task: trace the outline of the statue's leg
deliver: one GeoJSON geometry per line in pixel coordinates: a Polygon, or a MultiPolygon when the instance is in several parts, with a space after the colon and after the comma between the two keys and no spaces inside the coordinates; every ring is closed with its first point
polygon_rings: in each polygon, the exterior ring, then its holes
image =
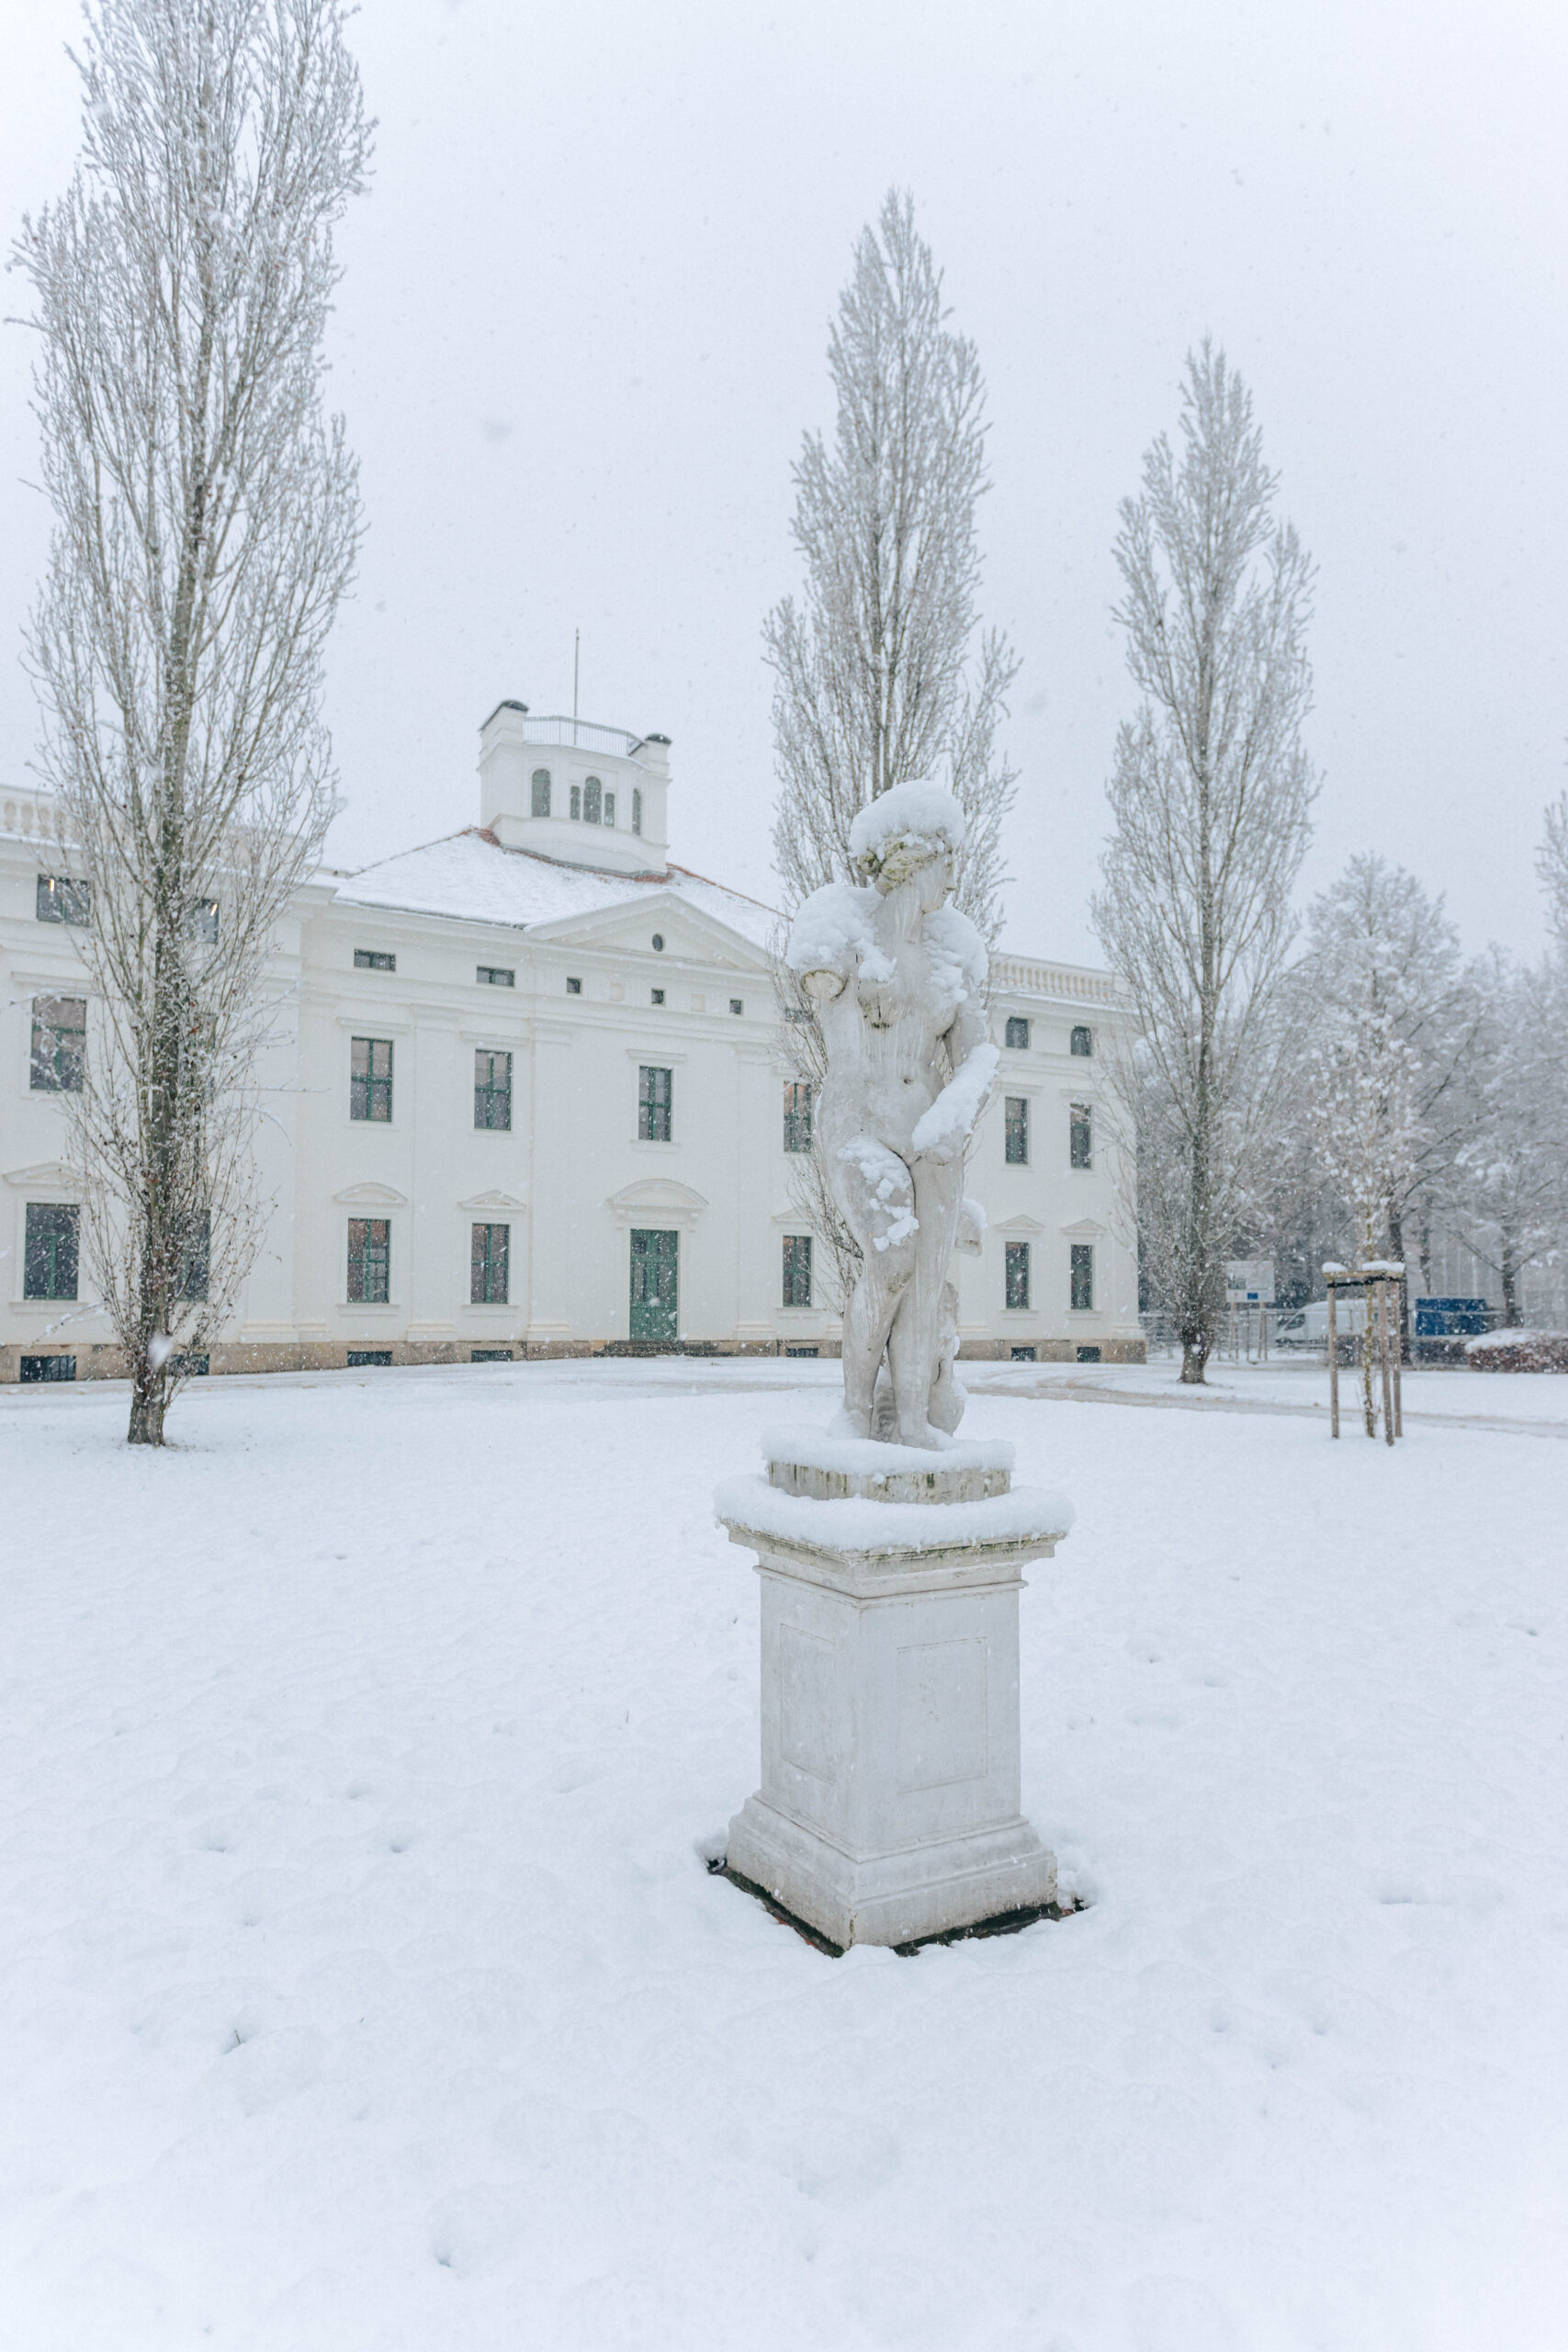
{"type": "Polygon", "coordinates": [[[862,1271],[845,1308],[842,1342],[845,1412],[858,1434],[871,1436],[873,1407],[877,1374],[901,1299],[913,1274],[918,1237],[909,1170],[892,1151],[865,1136],[857,1136],[836,1157],[834,1193],[863,1252],[862,1271]]]}
{"type": "Polygon", "coordinates": [[[902,1442],[928,1446],[934,1441],[931,1411],[931,1391],[942,1335],[942,1297],[954,1245],[962,1191],[962,1167],[920,1159],[914,1166],[914,1197],[917,1226],[912,1272],[894,1318],[888,1342],[888,1355],[902,1442]]]}

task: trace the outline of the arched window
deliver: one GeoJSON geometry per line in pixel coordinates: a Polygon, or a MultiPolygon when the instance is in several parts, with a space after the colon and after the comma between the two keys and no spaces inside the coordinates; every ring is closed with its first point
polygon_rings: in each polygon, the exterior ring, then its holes
{"type": "Polygon", "coordinates": [[[1091,1030],[1086,1026],[1075,1026],[1071,1032],[1070,1049],[1072,1056],[1092,1057],[1093,1049],[1091,1030]]]}
{"type": "Polygon", "coordinates": [[[641,789],[634,787],[632,797],[631,830],[635,835],[641,836],[643,824],[643,806],[641,789]]]}
{"type": "Polygon", "coordinates": [[[603,812],[603,822],[608,828],[614,828],[615,823],[615,793],[612,790],[606,790],[604,795],[603,812]]]}
{"type": "Polygon", "coordinates": [[[583,821],[597,825],[602,821],[602,782],[595,775],[585,778],[583,797],[583,821]]]}
{"type": "Polygon", "coordinates": [[[541,768],[534,771],[532,780],[531,813],[534,818],[548,818],[551,812],[551,775],[547,769],[541,768]]]}

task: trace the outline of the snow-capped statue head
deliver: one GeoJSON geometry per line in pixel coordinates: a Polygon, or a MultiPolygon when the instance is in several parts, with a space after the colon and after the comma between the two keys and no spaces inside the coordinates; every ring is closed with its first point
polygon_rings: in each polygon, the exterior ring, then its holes
{"type": "Polygon", "coordinates": [[[941,785],[931,780],[911,780],[890,789],[867,804],[853,820],[849,839],[851,866],[858,879],[886,894],[938,859],[947,864],[963,846],[966,827],[963,810],[957,799],[941,785]]]}

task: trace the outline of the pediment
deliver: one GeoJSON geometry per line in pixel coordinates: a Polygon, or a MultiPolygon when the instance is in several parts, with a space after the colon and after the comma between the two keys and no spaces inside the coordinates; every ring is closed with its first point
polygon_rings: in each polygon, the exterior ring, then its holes
{"type": "Polygon", "coordinates": [[[408,1205],[407,1197],[394,1189],[379,1183],[367,1182],[341,1190],[333,1196],[336,1204],[351,1206],[402,1207],[408,1205]]]}
{"type": "Polygon", "coordinates": [[[526,1205],[523,1200],[503,1191],[492,1189],[477,1194],[457,1204],[458,1209],[466,1212],[485,1209],[518,1209],[526,1205]]]}
{"type": "Polygon", "coordinates": [[[1060,1228],[1064,1238],[1078,1240],[1092,1240],[1103,1238],[1107,1229],[1100,1224],[1091,1219],[1084,1219],[1060,1228]]]}
{"type": "Polygon", "coordinates": [[[1019,1214],[1006,1220],[996,1221],[989,1226],[989,1230],[1000,1233],[1020,1234],[1040,1234],[1047,1229],[1041,1222],[1024,1214],[1019,1214]]]}
{"type": "Polygon", "coordinates": [[[629,1184],[609,1197],[604,1204],[622,1224],[669,1222],[694,1224],[708,1205],[706,1199],[692,1188],[669,1177],[651,1177],[629,1184]]]}
{"type": "Polygon", "coordinates": [[[78,1189],[80,1181],[78,1174],[65,1163],[55,1160],[6,1171],[5,1180],[9,1185],[36,1189],[43,1187],[78,1189]]]}
{"type": "Polygon", "coordinates": [[[631,904],[620,904],[529,926],[529,938],[646,956],[650,968],[678,961],[750,975],[767,972],[770,963],[764,952],[724,922],[694,907],[678,892],[656,892],[631,904]],[[663,951],[655,951],[650,944],[655,933],[664,940],[663,951]]]}

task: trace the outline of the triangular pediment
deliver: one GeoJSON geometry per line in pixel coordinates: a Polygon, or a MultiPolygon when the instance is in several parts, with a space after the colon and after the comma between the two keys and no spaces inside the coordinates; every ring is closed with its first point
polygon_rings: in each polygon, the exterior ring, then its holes
{"type": "Polygon", "coordinates": [[[333,1195],[334,1202],[339,1205],[389,1207],[408,1205],[407,1197],[392,1188],[377,1182],[367,1182],[341,1190],[333,1195]]]}
{"type": "Polygon", "coordinates": [[[1060,1228],[1063,1236],[1071,1239],[1092,1240],[1103,1238],[1106,1231],[1105,1227],[1091,1219],[1084,1219],[1060,1228]]]}
{"type": "Polygon", "coordinates": [[[631,904],[621,904],[529,926],[530,939],[588,946],[646,956],[650,970],[675,962],[696,963],[728,971],[762,974],[770,968],[765,953],[738,932],[672,891],[650,893],[631,904]],[[664,942],[662,950],[652,947],[655,934],[664,942]]]}
{"type": "Polygon", "coordinates": [[[79,1185],[79,1176],[67,1164],[55,1160],[6,1171],[5,1181],[10,1185],[33,1189],[45,1187],[76,1189],[79,1185]]]}
{"type": "Polygon", "coordinates": [[[1040,1221],[1023,1214],[1019,1214],[1009,1219],[993,1222],[988,1229],[998,1233],[1038,1234],[1047,1229],[1040,1221]]]}
{"type": "Polygon", "coordinates": [[[492,1189],[477,1194],[457,1204],[459,1210],[467,1212],[486,1209],[516,1209],[526,1205],[523,1200],[505,1192],[492,1189]]]}

